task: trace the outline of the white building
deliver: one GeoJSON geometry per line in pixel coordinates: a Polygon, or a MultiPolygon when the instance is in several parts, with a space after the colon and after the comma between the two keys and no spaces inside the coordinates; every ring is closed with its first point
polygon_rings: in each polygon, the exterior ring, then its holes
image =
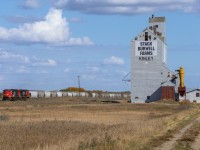
{"type": "Polygon", "coordinates": [[[188,92],[187,91],[186,98],[186,99],[190,101],[191,102],[195,102],[200,103],[200,89],[194,89],[196,90],[192,90],[188,92]]]}
{"type": "Polygon", "coordinates": [[[162,92],[163,86],[169,85],[174,87],[175,93],[177,93],[179,82],[179,75],[171,71],[167,67],[167,47],[165,37],[165,17],[156,17],[152,16],[149,20],[149,26],[145,29],[132,40],[131,57],[131,103],[142,103],[155,101],[160,100],[163,95],[165,96],[165,93],[162,92]]]}

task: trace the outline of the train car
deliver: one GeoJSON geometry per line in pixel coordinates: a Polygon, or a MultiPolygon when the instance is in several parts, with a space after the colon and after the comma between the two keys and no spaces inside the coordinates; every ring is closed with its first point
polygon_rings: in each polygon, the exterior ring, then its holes
{"type": "Polygon", "coordinates": [[[85,96],[88,97],[89,97],[89,93],[87,92],[85,92],[85,96]]]}
{"type": "Polygon", "coordinates": [[[49,91],[45,91],[45,98],[50,98],[51,96],[51,92],[49,91]]]}
{"type": "Polygon", "coordinates": [[[67,97],[68,95],[68,93],[66,92],[62,92],[63,97],[67,97]]]}
{"type": "Polygon", "coordinates": [[[92,97],[95,98],[99,96],[98,93],[92,93],[92,97]]]}
{"type": "Polygon", "coordinates": [[[62,93],[63,92],[57,91],[56,93],[56,97],[62,97],[63,96],[62,93]]]}
{"type": "Polygon", "coordinates": [[[16,89],[7,89],[3,90],[3,96],[2,100],[4,101],[5,100],[19,100],[20,98],[20,90],[16,89]]]}
{"type": "Polygon", "coordinates": [[[77,92],[72,92],[73,97],[75,97],[79,96],[79,93],[77,92]]]}
{"type": "Polygon", "coordinates": [[[57,94],[56,91],[51,91],[51,97],[54,98],[58,95],[57,94]]]}
{"type": "Polygon", "coordinates": [[[3,98],[2,99],[3,101],[12,99],[13,95],[12,91],[9,89],[4,89],[3,92],[3,98]]]}
{"type": "Polygon", "coordinates": [[[38,90],[38,98],[44,98],[45,96],[45,91],[40,90],[39,92],[38,90]]]}
{"type": "Polygon", "coordinates": [[[31,91],[29,91],[30,93],[30,97],[33,98],[38,98],[38,91],[29,90],[31,91]]]}
{"type": "Polygon", "coordinates": [[[23,100],[27,100],[25,99],[30,98],[30,94],[29,90],[25,89],[21,89],[19,90],[20,92],[20,99],[23,100]]]}
{"type": "Polygon", "coordinates": [[[80,96],[82,97],[86,97],[86,92],[80,92],[80,96]]]}
{"type": "Polygon", "coordinates": [[[67,92],[67,96],[69,97],[73,97],[73,93],[71,92],[67,92]]]}

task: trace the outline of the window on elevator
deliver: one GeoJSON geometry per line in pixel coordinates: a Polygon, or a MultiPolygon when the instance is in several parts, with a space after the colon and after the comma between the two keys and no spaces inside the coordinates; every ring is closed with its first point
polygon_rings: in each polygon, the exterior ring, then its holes
{"type": "Polygon", "coordinates": [[[145,32],[145,41],[148,41],[148,32],[145,32]]]}

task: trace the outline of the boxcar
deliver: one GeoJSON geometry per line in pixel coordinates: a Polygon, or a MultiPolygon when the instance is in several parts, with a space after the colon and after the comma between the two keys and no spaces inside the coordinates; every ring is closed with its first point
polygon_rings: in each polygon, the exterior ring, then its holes
{"type": "Polygon", "coordinates": [[[45,98],[50,98],[51,96],[51,92],[49,91],[45,91],[45,98]]]}
{"type": "Polygon", "coordinates": [[[38,98],[44,98],[45,96],[45,91],[38,91],[38,98]]]}
{"type": "Polygon", "coordinates": [[[33,98],[38,98],[38,93],[39,92],[35,91],[30,90],[29,93],[30,91],[30,97],[33,98]]]}
{"type": "Polygon", "coordinates": [[[57,97],[62,97],[63,96],[62,93],[63,92],[57,91],[56,94],[57,97]]]}
{"type": "Polygon", "coordinates": [[[57,95],[56,91],[51,91],[51,97],[55,98],[57,95]]]}

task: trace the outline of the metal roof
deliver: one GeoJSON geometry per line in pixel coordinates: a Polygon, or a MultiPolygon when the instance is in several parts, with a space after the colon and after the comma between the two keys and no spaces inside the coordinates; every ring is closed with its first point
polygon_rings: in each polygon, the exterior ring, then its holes
{"type": "Polygon", "coordinates": [[[200,89],[196,89],[186,92],[189,93],[195,91],[200,91],[200,89]]]}

